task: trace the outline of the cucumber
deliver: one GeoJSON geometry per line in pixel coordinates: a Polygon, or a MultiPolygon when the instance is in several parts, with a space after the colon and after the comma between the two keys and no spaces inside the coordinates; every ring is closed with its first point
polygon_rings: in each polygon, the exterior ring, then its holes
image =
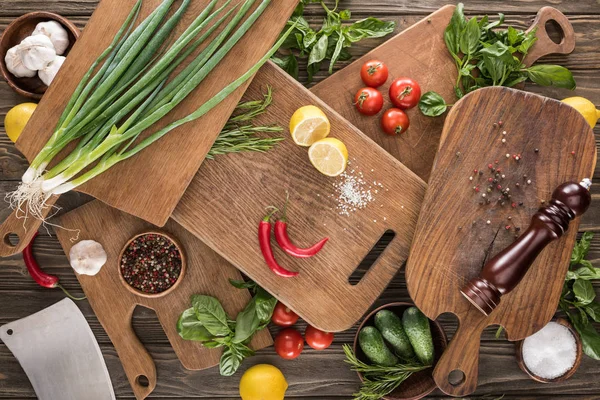
{"type": "Polygon", "coordinates": [[[406,309],[403,315],[402,322],[403,327],[407,335],[417,357],[424,365],[433,365],[434,357],[434,349],[429,320],[422,312],[415,307],[411,307],[406,309]]]}
{"type": "Polygon", "coordinates": [[[382,310],[377,312],[374,318],[375,326],[381,333],[385,340],[396,353],[397,355],[406,360],[412,359],[415,355],[412,346],[406,333],[403,328],[401,319],[393,312],[388,310],[382,310]]]}
{"type": "Polygon", "coordinates": [[[367,326],[360,330],[358,339],[360,347],[369,360],[375,364],[382,366],[393,366],[398,363],[398,359],[390,350],[386,345],[380,332],[375,327],[367,326]]]}

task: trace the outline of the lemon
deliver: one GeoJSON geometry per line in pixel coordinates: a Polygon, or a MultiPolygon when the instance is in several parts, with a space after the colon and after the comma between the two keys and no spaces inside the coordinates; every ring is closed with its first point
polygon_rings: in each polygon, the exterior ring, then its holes
{"type": "Polygon", "coordinates": [[[343,142],[335,138],[325,138],[316,142],[310,147],[308,152],[310,161],[318,171],[325,175],[334,177],[339,175],[345,171],[348,159],[348,152],[346,147],[343,142]]]}
{"type": "Polygon", "coordinates": [[[594,104],[590,101],[582,97],[569,97],[561,101],[571,106],[581,113],[593,129],[600,118],[600,110],[597,110],[594,104]]]}
{"type": "Polygon", "coordinates": [[[7,135],[12,142],[16,142],[36,108],[38,104],[32,103],[23,103],[14,107],[6,114],[4,122],[7,135]]]}
{"type": "Polygon", "coordinates": [[[240,383],[240,395],[243,400],[283,400],[288,386],[288,384],[282,372],[274,366],[266,364],[258,364],[247,370],[242,377],[240,383]]]}
{"type": "Polygon", "coordinates": [[[299,108],[293,115],[290,121],[290,132],[293,139],[296,144],[307,147],[319,140],[327,137],[330,132],[330,123],[327,117],[322,110],[315,106],[310,105],[299,108]]]}

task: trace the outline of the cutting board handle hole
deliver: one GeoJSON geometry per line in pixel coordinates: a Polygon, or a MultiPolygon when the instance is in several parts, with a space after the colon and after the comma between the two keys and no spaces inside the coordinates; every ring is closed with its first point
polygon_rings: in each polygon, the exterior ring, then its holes
{"type": "Polygon", "coordinates": [[[12,329],[9,329],[6,331],[7,335],[12,336],[14,332],[12,329]]]}
{"type": "Polygon", "coordinates": [[[144,375],[139,375],[136,379],[136,384],[140,386],[145,388],[149,387],[150,383],[148,377],[144,375]]]}
{"type": "Polygon", "coordinates": [[[14,232],[10,232],[6,234],[5,234],[3,239],[5,244],[10,247],[13,248],[19,245],[20,240],[19,236],[15,233],[14,232]]]}
{"type": "Polygon", "coordinates": [[[392,241],[396,234],[393,230],[386,230],[370,251],[361,262],[359,265],[353,272],[348,279],[349,283],[354,286],[358,284],[369,270],[376,262],[380,256],[392,241]]]}
{"type": "Polygon", "coordinates": [[[460,386],[461,385],[465,382],[466,378],[464,372],[459,369],[455,369],[448,374],[448,383],[454,387],[460,386]]]}
{"type": "Polygon", "coordinates": [[[545,24],[545,29],[549,38],[556,44],[561,44],[565,38],[565,34],[560,24],[554,19],[549,19],[545,24]]]}

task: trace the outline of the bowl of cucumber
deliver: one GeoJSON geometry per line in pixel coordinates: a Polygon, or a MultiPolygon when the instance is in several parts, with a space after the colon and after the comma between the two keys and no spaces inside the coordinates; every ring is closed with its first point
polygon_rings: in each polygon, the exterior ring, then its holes
{"type": "Polygon", "coordinates": [[[355,368],[363,384],[360,390],[365,395],[376,395],[385,400],[414,400],[423,398],[437,388],[432,376],[433,368],[447,347],[447,336],[438,321],[429,320],[411,303],[397,302],[384,305],[372,311],[362,322],[355,337],[353,349],[360,368],[355,368]],[[388,382],[392,376],[395,382],[388,382]]]}

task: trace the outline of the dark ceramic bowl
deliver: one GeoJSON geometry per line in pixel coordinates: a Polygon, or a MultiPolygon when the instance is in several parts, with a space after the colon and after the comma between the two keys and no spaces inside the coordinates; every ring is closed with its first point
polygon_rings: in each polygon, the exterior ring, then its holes
{"type": "MultiPolygon", "coordinates": [[[[433,367],[413,374],[394,391],[382,399],[387,400],[415,400],[420,399],[428,395],[437,387],[432,376],[433,367]]],[[[375,326],[374,321],[374,317],[377,312],[383,309],[390,310],[402,318],[403,311],[415,304],[400,302],[396,302],[384,305],[372,311],[362,322],[359,327],[355,337],[353,349],[358,359],[368,364],[372,363],[366,357],[358,345],[358,332],[365,326],[375,326]]],[[[435,352],[434,366],[438,361],[447,346],[448,341],[445,333],[439,322],[430,320],[430,325],[435,352]]],[[[360,379],[363,380],[362,374],[358,373],[360,379]]]]}
{"type": "Polygon", "coordinates": [[[48,12],[33,12],[24,15],[14,20],[6,29],[0,39],[0,70],[4,78],[12,89],[21,95],[32,99],[39,100],[45,92],[48,87],[36,76],[29,78],[18,78],[8,71],[5,62],[6,53],[11,48],[17,45],[25,38],[30,36],[38,23],[53,20],[58,22],[67,30],[69,37],[69,46],[62,56],[67,56],[80,34],[79,29],[72,23],[62,16],[48,12]]]}

